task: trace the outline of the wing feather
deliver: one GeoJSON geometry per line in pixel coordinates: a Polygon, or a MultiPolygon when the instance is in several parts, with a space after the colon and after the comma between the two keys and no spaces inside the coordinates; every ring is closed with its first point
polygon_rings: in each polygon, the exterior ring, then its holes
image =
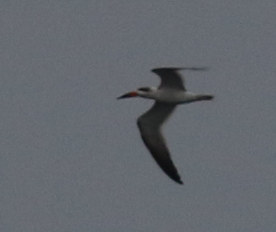
{"type": "Polygon", "coordinates": [[[158,68],[152,69],[152,72],[156,73],[161,79],[161,83],[159,87],[160,88],[169,88],[186,91],[185,83],[184,78],[179,72],[181,70],[201,71],[207,70],[207,68],[203,67],[185,67],[181,68],[171,67],[166,67],[162,68],[158,68]]]}
{"type": "Polygon", "coordinates": [[[179,184],[183,184],[176,168],[170,156],[169,150],[166,145],[166,142],[161,132],[161,128],[162,124],[167,120],[176,107],[176,105],[172,104],[168,104],[157,102],[156,101],[152,108],[144,114],[138,118],[137,122],[141,135],[143,141],[146,146],[157,163],[160,167],[168,176],[179,184]]]}

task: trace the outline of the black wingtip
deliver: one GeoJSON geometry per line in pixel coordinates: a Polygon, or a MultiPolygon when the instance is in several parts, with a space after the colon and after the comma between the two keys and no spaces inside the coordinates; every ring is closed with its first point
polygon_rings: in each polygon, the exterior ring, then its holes
{"type": "Polygon", "coordinates": [[[167,175],[175,182],[181,185],[184,185],[184,183],[181,179],[180,175],[178,174],[177,170],[173,164],[172,162],[170,168],[171,169],[165,169],[165,166],[160,166],[167,175]]]}
{"type": "Polygon", "coordinates": [[[181,180],[176,181],[175,179],[176,183],[177,183],[181,185],[184,185],[184,181],[183,183],[182,180],[181,180]]]}
{"type": "Polygon", "coordinates": [[[180,176],[178,174],[177,178],[176,176],[173,176],[169,175],[169,177],[177,183],[181,185],[184,185],[184,182],[182,181],[180,176]]]}

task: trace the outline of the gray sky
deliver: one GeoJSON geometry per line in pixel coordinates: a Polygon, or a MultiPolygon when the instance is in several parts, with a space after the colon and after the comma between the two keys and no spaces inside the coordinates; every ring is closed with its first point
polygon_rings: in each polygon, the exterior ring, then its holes
{"type": "Polygon", "coordinates": [[[125,1],[1,1],[0,6],[0,39],[1,53],[0,106],[1,110],[0,131],[0,232],[45,232],[130,231],[243,232],[276,232],[276,144],[275,104],[276,94],[276,4],[275,0],[259,1],[221,0],[199,1],[175,0],[125,1]],[[173,158],[184,181],[184,186],[176,185],[158,168],[141,141],[136,125],[136,118],[150,107],[153,102],[140,99],[116,101],[117,96],[141,86],[157,86],[160,80],[149,69],[162,66],[208,66],[212,68],[207,72],[186,72],[187,88],[192,91],[215,94],[215,101],[180,106],[164,129],[173,158]]]}

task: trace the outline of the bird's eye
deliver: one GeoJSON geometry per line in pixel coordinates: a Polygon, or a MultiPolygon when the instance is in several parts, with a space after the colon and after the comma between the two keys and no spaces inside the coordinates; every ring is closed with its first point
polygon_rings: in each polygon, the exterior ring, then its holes
{"type": "Polygon", "coordinates": [[[138,90],[146,92],[149,92],[150,90],[150,88],[146,87],[141,87],[143,88],[139,88],[138,90]]]}

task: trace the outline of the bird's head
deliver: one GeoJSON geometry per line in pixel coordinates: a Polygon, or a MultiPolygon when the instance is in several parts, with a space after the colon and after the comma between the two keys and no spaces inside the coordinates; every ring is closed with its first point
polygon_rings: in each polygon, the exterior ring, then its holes
{"type": "Polygon", "coordinates": [[[129,92],[125,94],[124,94],[117,98],[118,99],[130,98],[140,96],[140,97],[151,98],[151,92],[152,94],[155,90],[155,88],[151,87],[141,87],[134,91],[129,92]]]}

